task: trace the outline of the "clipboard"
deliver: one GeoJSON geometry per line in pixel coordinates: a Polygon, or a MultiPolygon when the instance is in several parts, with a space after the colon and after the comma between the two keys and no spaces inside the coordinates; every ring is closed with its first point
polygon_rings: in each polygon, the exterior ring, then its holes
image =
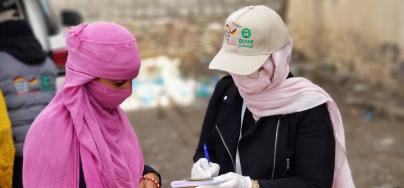
{"type": "Polygon", "coordinates": [[[217,185],[226,182],[225,180],[221,180],[213,178],[203,178],[199,179],[193,179],[179,180],[171,182],[171,187],[174,188],[184,188],[195,187],[203,185],[217,185]]]}

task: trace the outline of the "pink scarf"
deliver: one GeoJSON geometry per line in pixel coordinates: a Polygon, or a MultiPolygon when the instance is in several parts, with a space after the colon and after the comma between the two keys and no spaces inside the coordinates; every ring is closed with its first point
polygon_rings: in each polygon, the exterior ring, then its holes
{"type": "Polygon", "coordinates": [[[115,80],[128,80],[136,77],[140,67],[139,53],[136,40],[128,30],[116,24],[103,22],[88,25],[82,24],[70,29],[67,38],[69,56],[66,66],[66,75],[63,87],[51,102],[34,121],[25,140],[23,174],[24,188],[71,188],[78,187],[79,179],[79,161],[81,161],[87,188],[136,188],[143,172],[144,163],[141,149],[134,131],[125,113],[118,107],[111,109],[104,108],[103,104],[118,104],[114,95],[99,102],[98,93],[93,92],[101,87],[95,83],[94,78],[105,78],[115,80]]]}
{"type": "Polygon", "coordinates": [[[327,102],[327,105],[334,131],[336,143],[336,150],[333,188],[351,188],[355,187],[352,178],[346,155],[344,130],[341,116],[337,106],[333,100],[323,89],[304,78],[300,77],[296,77],[287,79],[289,72],[289,63],[292,51],[292,40],[283,48],[271,54],[267,61],[263,66],[264,70],[259,72],[259,77],[255,79],[250,77],[231,74],[232,77],[247,107],[252,113],[255,119],[266,116],[295,113],[310,109],[327,102]]]}

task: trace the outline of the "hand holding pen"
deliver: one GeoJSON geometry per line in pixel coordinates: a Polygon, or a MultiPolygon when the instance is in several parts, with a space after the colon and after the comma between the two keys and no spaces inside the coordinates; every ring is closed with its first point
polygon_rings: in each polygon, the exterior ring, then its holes
{"type": "Polygon", "coordinates": [[[221,167],[217,164],[210,161],[209,158],[208,148],[207,147],[205,143],[203,146],[203,147],[205,158],[201,158],[195,163],[194,164],[191,173],[191,178],[194,179],[206,178],[210,178],[218,176],[220,168],[221,167]]]}

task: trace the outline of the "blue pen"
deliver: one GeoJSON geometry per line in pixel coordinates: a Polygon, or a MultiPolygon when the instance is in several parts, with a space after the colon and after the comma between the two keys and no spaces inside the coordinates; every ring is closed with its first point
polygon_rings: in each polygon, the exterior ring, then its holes
{"type": "Polygon", "coordinates": [[[204,142],[203,146],[205,157],[208,161],[209,162],[210,162],[209,157],[208,150],[206,145],[204,142]]]}

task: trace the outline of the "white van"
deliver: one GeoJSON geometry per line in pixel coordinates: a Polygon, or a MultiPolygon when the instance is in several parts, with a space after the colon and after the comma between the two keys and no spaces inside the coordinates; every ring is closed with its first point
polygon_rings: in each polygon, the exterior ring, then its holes
{"type": "Polygon", "coordinates": [[[66,62],[67,55],[64,26],[68,26],[75,25],[79,24],[82,20],[81,16],[76,11],[70,10],[63,10],[59,16],[54,13],[52,8],[47,0],[14,0],[17,4],[18,10],[21,16],[23,14],[24,19],[28,21],[35,35],[41,44],[45,52],[52,58],[59,70],[59,75],[64,75],[64,66],[66,62]]]}

